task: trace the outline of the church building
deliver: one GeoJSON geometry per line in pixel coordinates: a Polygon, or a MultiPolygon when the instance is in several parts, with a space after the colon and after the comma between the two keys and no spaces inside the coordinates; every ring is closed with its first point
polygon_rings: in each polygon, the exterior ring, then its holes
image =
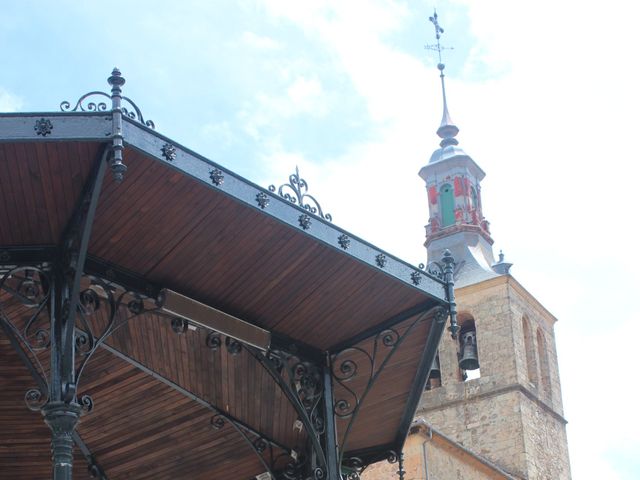
{"type": "MultiPolygon", "coordinates": [[[[511,264],[506,262],[501,252],[495,261],[489,224],[483,211],[481,185],[485,172],[459,145],[457,138],[459,130],[449,115],[445,94],[444,63],[438,63],[443,97],[443,117],[437,132],[441,142],[419,174],[426,184],[429,218],[426,227],[426,246],[428,261],[437,261],[448,248],[455,260],[455,292],[460,330],[455,339],[447,335],[442,340],[404,450],[404,471],[397,472],[397,465],[375,464],[362,475],[367,480],[385,479],[396,473],[405,480],[499,479],[566,480],[571,478],[554,333],[555,317],[509,273],[511,264]]],[[[435,15],[431,19],[435,26],[439,54],[441,29],[435,15]]]]}

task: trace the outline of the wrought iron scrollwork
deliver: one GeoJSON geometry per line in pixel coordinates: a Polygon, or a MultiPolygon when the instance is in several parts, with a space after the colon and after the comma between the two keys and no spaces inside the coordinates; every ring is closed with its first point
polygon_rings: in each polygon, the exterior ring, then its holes
{"type": "Polygon", "coordinates": [[[30,388],[25,394],[24,399],[28,409],[32,411],[40,411],[41,409],[47,401],[47,395],[37,388],[30,388]]]}
{"type": "Polygon", "coordinates": [[[6,272],[0,279],[0,292],[6,292],[5,300],[0,300],[0,320],[25,350],[29,360],[39,381],[38,387],[30,389],[25,393],[25,403],[30,410],[38,411],[48,401],[49,387],[47,380],[47,374],[38,356],[38,351],[48,348],[50,339],[50,327],[48,315],[46,309],[50,296],[48,287],[50,280],[47,272],[37,267],[14,267],[6,272]],[[22,323],[17,325],[11,322],[6,313],[9,307],[27,311],[21,317],[22,323]]]}
{"type": "Polygon", "coordinates": [[[283,474],[285,479],[296,480],[307,479],[309,475],[318,480],[325,478],[326,474],[326,459],[320,443],[320,437],[325,431],[325,422],[322,405],[324,391],[322,367],[295,354],[287,351],[274,349],[265,352],[246,346],[246,350],[265,368],[285,395],[298,414],[299,420],[305,430],[315,457],[313,463],[305,456],[299,455],[289,463],[283,474]]]}
{"type": "Polygon", "coordinates": [[[305,477],[301,476],[306,457],[292,450],[289,450],[282,446],[247,428],[222,412],[218,411],[210,420],[211,428],[217,431],[224,430],[228,426],[232,427],[242,438],[247,446],[251,448],[273,480],[279,479],[294,480],[301,480],[305,477]]]}
{"type": "MultiPolygon", "coordinates": [[[[332,216],[329,214],[324,214],[317,200],[311,194],[307,193],[308,187],[306,180],[300,177],[297,165],[294,174],[289,175],[289,183],[281,185],[276,191],[281,197],[290,202],[298,205],[313,214],[332,222],[332,216]]],[[[270,185],[269,190],[275,193],[276,189],[275,185],[270,185]]]]}
{"type": "MultiPolygon", "coordinates": [[[[60,110],[64,112],[105,112],[109,110],[106,101],[97,100],[102,97],[112,100],[112,96],[102,91],[91,91],[81,96],[72,108],[70,102],[65,100],[60,105],[60,110]]],[[[125,96],[120,97],[128,103],[128,107],[120,106],[123,115],[144,125],[155,130],[155,125],[153,121],[149,120],[145,120],[139,107],[129,98],[125,96]]]]}
{"type": "Polygon", "coordinates": [[[424,270],[427,274],[440,280],[444,282],[444,265],[436,261],[432,261],[425,266],[423,263],[419,264],[419,269],[424,270]]]}
{"type": "MultiPolygon", "coordinates": [[[[25,351],[33,369],[33,373],[39,382],[39,386],[28,390],[25,395],[25,401],[29,409],[39,411],[48,401],[49,389],[48,376],[39,357],[40,352],[50,347],[51,333],[51,323],[48,310],[51,294],[51,272],[35,266],[20,266],[8,270],[0,279],[0,289],[5,295],[0,304],[0,320],[10,331],[25,351]],[[16,317],[12,323],[6,312],[17,308],[30,312],[16,317]]],[[[89,286],[80,291],[76,319],[74,340],[78,357],[75,367],[74,384],[68,386],[73,401],[77,401],[86,414],[93,409],[93,400],[86,394],[75,400],[77,386],[87,365],[99,346],[116,330],[136,316],[154,309],[146,309],[140,295],[126,291],[117,295],[113,286],[98,278],[86,277],[89,286]]],[[[59,315],[63,318],[69,314],[64,307],[59,315]]]]}
{"type": "MultiPolygon", "coordinates": [[[[416,327],[420,323],[433,316],[446,315],[446,310],[441,307],[436,307],[419,315],[410,323],[401,327],[388,328],[380,332],[365,343],[348,347],[336,353],[331,356],[331,372],[334,379],[334,412],[337,418],[342,419],[346,422],[340,444],[340,464],[345,463],[343,457],[347,449],[350,432],[357,418],[362,405],[380,375],[397,350],[416,327]]],[[[357,471],[353,475],[360,475],[357,471]]],[[[348,478],[360,478],[356,476],[348,478]]]]}
{"type": "Polygon", "coordinates": [[[213,331],[208,333],[205,342],[206,346],[210,349],[214,351],[217,351],[221,346],[221,338],[219,333],[213,331]]]}

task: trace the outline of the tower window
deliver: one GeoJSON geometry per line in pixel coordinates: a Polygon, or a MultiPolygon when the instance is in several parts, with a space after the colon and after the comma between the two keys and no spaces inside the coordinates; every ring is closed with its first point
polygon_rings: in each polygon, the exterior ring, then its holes
{"type": "Polygon", "coordinates": [[[474,187],[472,185],[470,188],[471,208],[475,210],[476,209],[478,208],[478,198],[477,193],[474,187]]]}
{"type": "Polygon", "coordinates": [[[444,184],[440,189],[440,211],[442,219],[442,226],[445,227],[455,224],[454,205],[454,194],[452,186],[449,184],[444,184]]]}
{"type": "Polygon", "coordinates": [[[542,393],[547,400],[550,401],[552,397],[551,387],[550,370],[549,360],[546,342],[543,333],[539,327],[537,330],[537,339],[538,353],[540,368],[542,393]]]}
{"type": "Polygon", "coordinates": [[[537,375],[537,366],[535,352],[535,348],[529,320],[525,315],[522,319],[526,364],[528,380],[533,384],[537,386],[538,382],[537,375]]]}

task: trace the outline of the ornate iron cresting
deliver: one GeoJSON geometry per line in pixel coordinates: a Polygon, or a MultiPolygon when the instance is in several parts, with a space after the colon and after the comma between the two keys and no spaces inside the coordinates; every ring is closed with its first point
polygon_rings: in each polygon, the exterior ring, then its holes
{"type": "MultiPolygon", "coordinates": [[[[345,420],[340,448],[339,458],[340,464],[352,469],[353,460],[344,458],[352,428],[357,418],[363,403],[380,375],[397,350],[420,323],[431,317],[446,317],[447,312],[445,308],[437,306],[419,315],[407,325],[400,328],[388,328],[380,332],[370,339],[366,344],[347,347],[331,356],[331,370],[335,383],[335,391],[334,412],[337,417],[345,420]]],[[[356,468],[354,475],[359,475],[356,468]]],[[[349,478],[359,478],[355,476],[349,478]]]]}
{"type": "Polygon", "coordinates": [[[111,99],[112,127],[111,137],[112,141],[112,148],[111,167],[114,178],[117,182],[121,182],[127,168],[123,161],[123,152],[124,147],[123,138],[122,114],[130,119],[137,121],[150,128],[156,128],[152,120],[145,120],[140,109],[130,98],[123,96],[121,87],[125,84],[125,80],[118,68],[114,68],[108,82],[111,87],[111,95],[100,91],[92,91],[80,97],[73,108],[68,100],[61,102],[60,107],[61,111],[69,112],[104,112],[108,111],[107,103],[98,99],[102,98],[111,99]],[[128,108],[122,105],[123,100],[128,104],[128,108]]]}
{"type": "MultiPolygon", "coordinates": [[[[308,187],[306,180],[300,177],[297,165],[294,174],[289,175],[289,183],[281,185],[276,191],[281,197],[294,204],[298,205],[311,213],[332,222],[332,216],[329,214],[324,214],[318,202],[315,197],[307,193],[308,187]]],[[[277,188],[273,185],[269,185],[269,190],[275,192],[277,188]]]]}

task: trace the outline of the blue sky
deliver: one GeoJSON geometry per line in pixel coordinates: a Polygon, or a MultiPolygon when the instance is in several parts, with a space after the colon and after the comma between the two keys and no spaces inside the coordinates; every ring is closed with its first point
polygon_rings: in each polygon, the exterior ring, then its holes
{"type": "MultiPolygon", "coordinates": [[[[427,199],[418,172],[436,147],[441,104],[435,58],[423,46],[434,41],[429,20],[434,1],[195,1],[82,2],[2,1],[0,110],[55,111],[63,100],[74,101],[87,90],[106,89],[106,76],[117,65],[127,80],[124,90],[156,124],[159,131],[260,184],[282,184],[297,165],[333,221],[414,264],[424,261],[424,225],[427,220],[427,199]]],[[[640,102],[637,56],[637,6],[620,0],[603,3],[563,0],[527,2],[453,0],[437,2],[446,44],[455,48],[445,53],[450,111],[460,130],[460,144],[488,173],[483,185],[483,206],[497,244],[515,264],[511,272],[559,318],[556,331],[574,478],[638,479],[640,419],[632,411],[638,391],[634,374],[640,263],[635,252],[638,161],[634,148],[640,102]]]]}

